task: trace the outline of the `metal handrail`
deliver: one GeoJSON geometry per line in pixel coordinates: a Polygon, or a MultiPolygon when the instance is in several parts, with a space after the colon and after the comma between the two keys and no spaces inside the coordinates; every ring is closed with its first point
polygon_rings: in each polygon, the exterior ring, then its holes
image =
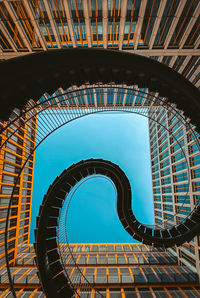
{"type": "MultiPolygon", "coordinates": [[[[42,107],[41,110],[39,110],[36,112],[25,121],[26,122],[30,121],[30,120],[34,115],[34,117],[45,111],[44,107],[41,106],[45,103],[38,103],[34,106],[33,106],[26,111],[25,109],[24,113],[23,111],[24,115],[31,112],[34,112],[37,107],[42,107]]],[[[45,136],[43,136],[43,138],[31,152],[29,156],[24,164],[22,168],[23,169],[28,159],[35,150],[41,143],[44,139],[45,139],[54,131],[60,127],[59,125],[58,127],[55,128],[55,129],[45,136]]],[[[7,239],[7,231],[5,234],[5,247],[7,263],[7,269],[9,266],[8,254],[7,239]]],[[[7,214],[6,225],[6,232],[8,229],[8,224],[9,214],[11,206],[11,200],[10,198],[9,206],[7,214]]],[[[192,126],[190,129],[193,134],[195,139],[196,139],[198,148],[199,148],[199,140],[197,140],[197,137],[192,126]]],[[[18,116],[18,117],[13,120],[6,126],[5,126],[4,130],[11,124],[15,122],[19,119],[20,119],[21,115],[18,116]]],[[[161,100],[163,108],[165,106],[171,109],[172,108],[165,100],[164,104],[161,100]]],[[[11,136],[15,134],[18,130],[18,129],[14,131],[13,131],[12,135],[7,139],[6,138],[6,143],[11,137],[11,136]]],[[[186,121],[182,114],[181,113],[181,117],[185,123],[186,125],[187,123],[187,119],[186,121]]],[[[116,111],[118,110],[123,111],[119,108],[121,107],[117,107],[112,111],[116,111]]],[[[11,198],[13,197],[15,186],[16,188],[16,183],[13,188],[13,192],[11,196],[11,198]]],[[[111,111],[111,109],[103,109],[102,107],[102,111],[111,111]]],[[[10,282],[12,286],[12,279],[10,275],[9,277],[10,281],[10,282]]],[[[131,109],[126,107],[126,111],[130,110],[131,109]]],[[[84,116],[84,115],[80,116],[74,118],[78,118],[84,116]]],[[[54,96],[54,98],[55,98],[61,95],[56,95],[58,96],[54,96]]],[[[175,108],[173,113],[177,112],[175,108]]],[[[156,101],[155,99],[155,103],[158,99],[155,97],[156,101]]],[[[65,124],[64,122],[61,126],[64,125],[65,124]]],[[[21,170],[18,176],[20,176],[21,170]]],[[[95,111],[94,113],[98,112],[99,111],[95,111]]],[[[55,109],[55,105],[54,103],[54,107],[55,109]]],[[[73,91],[70,92],[74,92],[74,89],[73,91]]],[[[136,91],[139,92],[139,90],[136,91]]],[[[50,99],[47,100],[50,101],[50,99]]],[[[68,121],[69,122],[73,120],[68,121]]],[[[88,114],[90,113],[85,113],[88,114]]]]}

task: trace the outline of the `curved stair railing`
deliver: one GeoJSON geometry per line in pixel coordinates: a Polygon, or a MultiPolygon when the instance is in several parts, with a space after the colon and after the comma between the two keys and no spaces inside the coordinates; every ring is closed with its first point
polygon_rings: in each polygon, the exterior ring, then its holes
{"type": "MultiPolygon", "coordinates": [[[[98,174],[103,175],[111,179],[116,188],[117,194],[117,208],[118,216],[122,224],[128,233],[134,238],[145,244],[166,248],[175,245],[180,245],[187,241],[190,241],[200,230],[200,206],[197,207],[185,221],[184,223],[165,229],[157,229],[148,227],[137,220],[132,211],[132,197],[130,183],[124,172],[116,165],[108,161],[97,159],[89,159],[78,163],[71,166],[58,177],[49,188],[41,206],[37,220],[37,228],[35,232],[36,240],[35,246],[36,254],[36,262],[38,269],[40,278],[45,294],[49,297],[73,297],[75,289],[73,284],[83,285],[81,281],[82,274],[74,259],[79,273],[74,276],[75,280],[71,280],[61,261],[62,255],[59,255],[58,241],[59,219],[61,209],[67,196],[73,187],[80,181],[86,177],[98,174]]],[[[85,278],[89,288],[93,288],[89,281],[85,278]]],[[[61,225],[63,224],[61,220],[61,225]]]]}
{"type": "MultiPolygon", "coordinates": [[[[8,243],[8,236],[9,218],[16,186],[22,170],[37,147],[53,132],[60,127],[73,120],[88,114],[103,112],[119,111],[137,113],[142,113],[146,116],[156,120],[156,113],[160,108],[164,108],[179,119],[187,128],[195,142],[199,152],[199,134],[195,132],[195,128],[191,123],[195,125],[199,133],[199,93],[197,89],[175,72],[154,61],[135,55],[109,51],[85,50],[64,51],[50,53],[30,55],[19,59],[15,59],[1,63],[0,71],[3,75],[1,81],[1,97],[7,103],[5,107],[1,109],[1,131],[3,138],[0,147],[3,151],[6,145],[20,130],[22,119],[24,124],[37,117],[37,128],[36,145],[22,165],[14,184],[12,193],[10,197],[6,221],[5,236],[5,252],[9,279],[12,293],[16,297],[10,266],[8,243]],[[112,106],[101,101],[101,97],[105,93],[114,99],[112,106]],[[122,95],[123,100],[118,100],[116,93],[122,95]],[[12,86],[15,81],[14,88],[9,90],[6,86],[12,86]],[[90,104],[91,93],[95,100],[90,104]],[[6,129],[11,129],[11,133],[7,136],[6,129]],[[91,60],[83,59],[90,54],[91,60]],[[29,100],[31,93],[35,100],[29,100]],[[51,64],[52,57],[57,63],[51,64]],[[54,95],[48,95],[55,90],[54,95]],[[27,67],[31,62],[32,68],[27,67]],[[16,69],[19,74],[16,78],[16,69]],[[184,115],[179,109],[184,110],[184,115]],[[37,100],[43,93],[43,97],[37,100]],[[45,65],[51,67],[46,69],[45,65]],[[83,103],[87,97],[87,102],[83,103]],[[71,59],[62,59],[67,57],[71,59]],[[123,77],[123,86],[121,83],[123,77]]],[[[198,209],[199,199],[197,199],[192,218],[190,213],[181,227],[181,233],[184,233],[199,220],[198,209]]],[[[165,228],[167,220],[161,225],[165,228]]],[[[149,227],[145,227],[145,232],[149,231],[149,227]]],[[[144,232],[140,226],[140,233],[144,232]]],[[[190,173],[187,178],[190,179],[190,173]]]]}
{"type": "MultiPolygon", "coordinates": [[[[103,107],[98,110],[96,109],[91,109],[87,110],[83,108],[76,112],[68,110],[62,110],[62,117],[58,112],[57,116],[51,109],[49,113],[48,111],[52,108],[50,103],[52,99],[50,98],[46,99],[46,105],[44,101],[41,103],[36,105],[31,101],[28,106],[27,116],[26,122],[30,121],[34,117],[38,115],[38,131],[36,145],[35,150],[42,142],[47,137],[54,131],[66,123],[68,123],[74,119],[76,119],[85,115],[100,112],[128,112],[140,114],[143,116],[148,117],[155,121],[168,130],[166,126],[160,121],[155,119],[155,115],[156,111],[159,107],[159,105],[164,109],[168,110],[171,114],[177,117],[183,124],[188,126],[188,128],[191,132],[191,134],[196,141],[197,147],[199,148],[198,136],[194,130],[193,126],[189,126],[188,118],[184,118],[183,114],[178,112],[174,105],[170,105],[161,98],[157,97],[152,97],[152,102],[151,107],[141,109],[141,108],[128,107],[122,108],[121,107],[109,108],[103,107]],[[56,117],[57,121],[51,123],[51,127],[50,125],[52,114],[54,119],[56,117]],[[39,118],[42,114],[41,119],[39,118]],[[48,106],[48,109],[45,107],[48,106]],[[154,104],[156,108],[154,108],[154,104]]],[[[2,145],[2,146],[6,144],[10,139],[13,136],[18,132],[19,128],[18,127],[14,129],[13,128],[13,132],[2,145]]],[[[16,115],[11,121],[11,125],[16,122],[20,121],[21,115],[16,115]]],[[[10,199],[10,204],[8,210],[8,215],[10,209],[12,205],[10,199]]],[[[163,223],[163,228],[167,224],[168,220],[163,223]]],[[[28,157],[24,164],[25,167],[25,163],[30,159],[28,157]]],[[[51,105],[55,108],[55,102],[51,105]]],[[[146,96],[145,94],[141,93],[141,96],[146,96]]],[[[188,175],[188,182],[191,176],[188,175]]],[[[11,276],[10,282],[12,282],[12,277],[11,276]]],[[[53,95],[53,99],[57,98],[53,95]]],[[[159,225],[159,230],[162,227],[159,225]]],[[[158,227],[154,226],[156,230],[158,227]]],[[[182,205],[184,207],[184,201],[182,205]]],[[[12,199],[13,194],[10,198],[12,199]]],[[[181,144],[179,144],[181,149],[181,144]]],[[[187,195],[186,192],[185,199],[187,195]]]]}

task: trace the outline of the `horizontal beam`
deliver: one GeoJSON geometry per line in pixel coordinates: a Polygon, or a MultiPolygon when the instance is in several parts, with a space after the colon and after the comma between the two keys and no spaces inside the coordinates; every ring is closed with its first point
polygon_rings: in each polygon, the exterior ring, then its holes
{"type": "MultiPolygon", "coordinates": [[[[200,49],[183,49],[179,50],[173,49],[158,49],[160,50],[155,49],[149,50],[150,49],[145,50],[141,49],[137,49],[137,50],[132,49],[130,50],[124,50],[122,51],[127,52],[137,54],[144,56],[189,56],[187,55],[195,56],[199,56],[200,54],[200,49]]],[[[21,52],[14,52],[8,51],[10,52],[0,52],[0,59],[8,59],[16,57],[21,56],[28,54],[31,54],[27,51],[21,52]]],[[[38,53],[38,51],[34,51],[31,53],[38,53]]]]}
{"type": "Polygon", "coordinates": [[[192,55],[196,56],[200,55],[200,49],[164,49],[140,49],[134,50],[130,49],[132,50],[123,50],[123,51],[132,53],[147,56],[183,56],[192,55]]]}

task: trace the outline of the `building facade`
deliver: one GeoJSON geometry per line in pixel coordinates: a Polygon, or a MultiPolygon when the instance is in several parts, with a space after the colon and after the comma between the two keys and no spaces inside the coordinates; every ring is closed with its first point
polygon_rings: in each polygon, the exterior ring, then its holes
{"type": "Polygon", "coordinates": [[[180,73],[198,87],[200,86],[199,68],[200,22],[200,5],[198,0],[159,0],[155,1],[151,0],[47,0],[37,0],[33,1],[29,0],[0,0],[0,60],[3,60],[40,51],[44,51],[63,48],[89,47],[108,48],[127,51],[149,57],[167,65],[180,73]]]}
{"type": "MultiPolygon", "coordinates": [[[[16,122],[8,126],[0,136],[0,147],[1,145],[0,153],[1,157],[0,162],[0,239],[0,267],[6,267],[5,256],[5,231],[7,211],[12,193],[14,194],[11,203],[11,211],[9,215],[8,228],[8,250],[10,263],[14,265],[18,254],[18,247],[20,244],[29,243],[31,214],[33,178],[34,170],[34,159],[35,153],[30,151],[35,147],[37,123],[36,122],[36,117],[33,117],[31,121],[26,122],[26,117],[22,117],[16,122]],[[23,168],[23,166],[25,161],[30,154],[29,160],[23,168]],[[18,179],[18,173],[21,173],[20,177],[18,179]],[[10,137],[8,142],[6,139],[10,137]],[[14,188],[15,183],[16,187],[14,188]]],[[[14,119],[20,113],[17,109],[11,114],[11,119],[14,119]]]]}
{"type": "MultiPolygon", "coordinates": [[[[0,61],[42,51],[50,51],[61,48],[94,47],[120,50],[143,55],[163,63],[177,71],[199,88],[200,84],[199,72],[200,68],[200,2],[196,0],[121,0],[117,1],[113,0],[36,0],[0,0],[0,61]]],[[[185,273],[192,276],[200,275],[199,253],[200,241],[198,236],[192,241],[179,248],[172,248],[167,252],[151,251],[147,246],[127,244],[119,245],[122,250],[118,251],[115,245],[88,245],[90,251],[84,251],[85,245],[73,247],[77,260],[86,263],[79,264],[86,275],[91,276],[92,282],[110,297],[135,297],[145,297],[149,294],[158,297],[187,295],[191,297],[197,295],[199,290],[197,279],[191,280],[187,279],[185,273]],[[146,264],[140,263],[134,250],[138,248],[138,256],[146,260],[146,264]],[[167,255],[176,262],[171,265],[167,261],[167,255]],[[90,263],[90,253],[93,253],[94,263],[90,263]],[[161,274],[166,274],[166,284],[162,278],[161,274]],[[105,279],[101,285],[98,275],[105,279]],[[126,265],[119,261],[121,254],[126,265]],[[172,272],[178,276],[172,281],[172,272]],[[147,259],[153,253],[151,262],[147,259]],[[173,271],[168,272],[165,266],[173,271]],[[127,281],[122,277],[127,275],[127,281]],[[153,281],[149,278],[152,273],[153,281]]],[[[37,278],[33,248],[29,243],[34,163],[34,153],[30,152],[36,146],[36,138],[48,133],[49,120],[44,128],[41,122],[37,124],[37,117],[33,116],[30,121],[21,117],[19,121],[6,129],[0,137],[0,185],[0,244],[1,294],[3,298],[9,291],[6,269],[4,246],[4,235],[8,204],[15,182],[16,187],[12,202],[8,231],[8,249],[12,273],[17,276],[14,281],[19,294],[35,295],[42,296],[41,287],[37,278]],[[30,154],[30,158],[23,169],[23,164],[30,154]],[[20,180],[15,180],[21,170],[20,180]]],[[[159,124],[149,121],[152,167],[152,174],[155,216],[155,223],[159,225],[166,221],[165,226],[177,223],[185,218],[199,198],[200,182],[200,157],[193,139],[186,127],[181,125],[178,120],[160,109],[156,117],[165,123],[169,130],[165,132],[159,124]],[[190,165],[189,182],[185,161],[176,140],[180,141],[190,165]],[[175,140],[171,134],[175,135],[175,140]]],[[[134,92],[120,86],[109,87],[103,86],[95,92],[96,87],[80,90],[75,86],[71,86],[69,95],[61,88],[55,92],[57,102],[64,111],[68,108],[125,108],[129,106],[143,109],[151,107],[155,94],[144,95],[148,90],[134,87],[134,92]]],[[[40,102],[47,100],[51,96],[45,93],[40,102]]],[[[19,114],[16,109],[11,118],[19,114]]],[[[2,127],[7,123],[1,123],[2,127]]]]}
{"type": "MultiPolygon", "coordinates": [[[[150,144],[152,171],[153,193],[154,207],[155,223],[163,227],[181,223],[193,209],[195,204],[199,203],[200,179],[200,155],[196,140],[189,129],[179,120],[177,116],[161,108],[154,114],[154,120],[149,119],[150,144]]],[[[195,237],[190,243],[186,243],[180,247],[169,249],[173,254],[178,255],[179,263],[187,265],[192,270],[200,275],[200,263],[199,252],[200,246],[199,237],[195,237]]],[[[199,138],[198,134],[195,135],[199,138]]]]}
{"type": "MultiPolygon", "coordinates": [[[[76,297],[88,298],[91,297],[105,297],[109,298],[128,297],[199,297],[200,289],[197,273],[192,272],[186,265],[178,265],[178,259],[169,252],[154,248],[141,244],[127,244],[78,244],[70,245],[71,254],[67,245],[65,251],[66,264],[65,268],[77,293],[76,297]],[[87,283],[74,264],[74,259],[80,270],[87,279],[87,283]]],[[[18,257],[15,265],[12,269],[12,272],[18,297],[44,297],[38,277],[34,259],[35,255],[33,244],[20,244],[18,257]]],[[[8,280],[5,267],[0,270],[1,283],[0,286],[0,293],[1,297],[7,297],[9,292],[8,285],[8,280]]]]}
{"type": "MultiPolygon", "coordinates": [[[[13,196],[9,221],[8,245],[11,269],[15,287],[20,294],[43,295],[34,260],[35,255],[33,246],[29,244],[30,222],[31,213],[34,160],[34,155],[31,151],[37,143],[37,139],[44,130],[43,123],[50,124],[52,114],[56,107],[56,101],[59,101],[61,111],[68,111],[72,106],[72,115],[77,115],[73,111],[77,108],[84,112],[86,107],[90,107],[87,111],[109,108],[118,110],[130,107],[150,114],[149,126],[155,218],[155,224],[169,226],[184,219],[191,210],[199,197],[199,152],[190,130],[180,122],[180,118],[167,110],[158,106],[157,102],[152,106],[155,98],[139,92],[147,89],[135,90],[138,86],[128,89],[116,85],[114,89],[104,85],[98,95],[98,89],[93,88],[93,93],[89,87],[84,92],[74,87],[72,88],[73,96],[64,95],[56,91],[57,99],[48,101],[51,113],[48,112],[41,117],[33,116],[29,111],[26,115],[28,119],[19,118],[20,123],[11,124],[2,134],[1,169],[1,202],[2,216],[1,245],[2,249],[1,268],[2,277],[1,281],[2,297],[9,293],[9,285],[7,277],[7,272],[4,254],[4,233],[8,204],[14,185],[18,173],[23,170],[13,196]],[[181,148],[183,148],[190,164],[189,168],[191,179],[188,184],[187,166],[181,148]],[[25,160],[30,155],[28,163],[23,167],[25,160]],[[5,139],[10,136],[9,140],[5,139]]],[[[146,295],[162,297],[170,297],[170,290],[175,295],[193,294],[198,297],[199,253],[199,238],[195,237],[193,241],[178,248],[171,248],[168,252],[154,249],[141,244],[79,245],[72,245],[73,255],[80,269],[96,290],[88,294],[92,297],[98,297],[98,291],[102,291],[108,297],[133,297],[131,296],[142,297],[146,295]],[[188,279],[190,275],[195,277],[195,281],[188,279]],[[174,278],[169,279],[165,274],[169,275],[174,278]]],[[[77,270],[66,247],[66,265],[71,279],[81,296],[85,297],[88,287],[83,277],[77,276],[77,270]]],[[[42,106],[48,106],[44,101],[51,98],[47,93],[40,101],[42,106]]],[[[19,113],[16,109],[10,118],[15,117],[19,113]]]]}

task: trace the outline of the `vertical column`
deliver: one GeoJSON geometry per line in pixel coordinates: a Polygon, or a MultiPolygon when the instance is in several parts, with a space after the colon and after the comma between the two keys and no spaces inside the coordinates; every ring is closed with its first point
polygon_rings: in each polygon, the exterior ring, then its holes
{"type": "Polygon", "coordinates": [[[122,2],[121,11],[120,23],[119,34],[119,50],[122,50],[124,35],[124,31],[126,18],[127,4],[127,0],[123,0],[122,2]]]}
{"type": "Polygon", "coordinates": [[[83,10],[85,21],[86,39],[87,37],[88,46],[89,48],[92,47],[91,36],[91,27],[89,13],[88,1],[87,0],[83,0],[83,10]]]}
{"type": "Polygon", "coordinates": [[[106,48],[107,48],[108,36],[108,32],[107,34],[108,30],[108,5],[107,0],[103,0],[103,6],[102,4],[103,14],[103,47],[106,48]]]}

